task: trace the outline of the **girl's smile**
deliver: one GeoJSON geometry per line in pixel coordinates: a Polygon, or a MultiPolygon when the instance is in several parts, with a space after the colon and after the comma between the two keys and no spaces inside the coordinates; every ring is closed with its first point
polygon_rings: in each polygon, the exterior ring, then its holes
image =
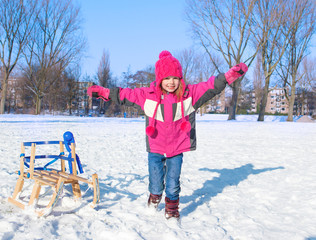
{"type": "Polygon", "coordinates": [[[169,76],[171,77],[164,78],[162,81],[161,85],[162,89],[170,93],[171,93],[175,92],[178,88],[180,84],[180,79],[177,77],[169,76]]]}

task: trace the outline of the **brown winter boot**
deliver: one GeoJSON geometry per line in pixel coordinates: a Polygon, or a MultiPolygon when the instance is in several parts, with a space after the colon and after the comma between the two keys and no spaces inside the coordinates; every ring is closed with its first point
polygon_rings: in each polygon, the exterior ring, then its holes
{"type": "Polygon", "coordinates": [[[166,219],[174,218],[179,219],[180,217],[179,210],[178,212],[179,206],[179,199],[175,200],[170,200],[169,198],[165,197],[165,215],[166,219]]]}
{"type": "Polygon", "coordinates": [[[150,195],[148,201],[148,207],[154,206],[152,207],[157,208],[159,203],[160,203],[162,196],[162,194],[159,195],[155,195],[150,193],[150,195]]]}

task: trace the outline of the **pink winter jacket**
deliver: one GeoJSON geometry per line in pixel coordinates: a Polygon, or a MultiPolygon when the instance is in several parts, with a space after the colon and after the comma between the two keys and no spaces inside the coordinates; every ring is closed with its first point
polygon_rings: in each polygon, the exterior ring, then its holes
{"type": "Polygon", "coordinates": [[[180,125],[184,120],[182,117],[181,108],[181,103],[173,93],[161,95],[161,99],[157,96],[155,82],[151,83],[150,87],[146,87],[133,89],[125,88],[116,88],[110,89],[110,99],[121,105],[134,106],[139,106],[144,112],[146,116],[146,127],[152,119],[156,105],[160,102],[155,117],[155,128],[157,129],[156,134],[150,137],[146,136],[146,147],[148,152],[163,154],[166,157],[171,157],[187,151],[191,151],[196,149],[196,134],[195,111],[206,102],[216,95],[221,93],[224,89],[227,83],[224,74],[219,74],[218,76],[209,78],[208,81],[186,86],[182,100],[183,101],[184,115],[185,120],[191,123],[191,128],[190,132],[185,132],[180,129],[180,125]]]}

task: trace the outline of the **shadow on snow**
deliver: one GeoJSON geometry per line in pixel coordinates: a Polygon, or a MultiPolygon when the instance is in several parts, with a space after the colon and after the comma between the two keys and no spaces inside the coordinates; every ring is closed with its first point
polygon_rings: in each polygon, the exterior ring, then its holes
{"type": "Polygon", "coordinates": [[[216,169],[202,168],[198,170],[202,171],[215,172],[220,174],[219,176],[214,178],[211,180],[206,180],[203,185],[203,187],[194,191],[192,195],[180,197],[180,203],[190,203],[181,210],[181,215],[186,216],[196,210],[198,206],[200,206],[207,202],[211,200],[211,198],[216,196],[223,191],[226,187],[231,186],[237,186],[241,182],[247,179],[249,175],[254,175],[269,171],[280,169],[284,169],[284,167],[269,168],[259,169],[254,169],[254,166],[251,164],[247,164],[240,167],[233,169],[216,169]]]}
{"type": "MultiPolygon", "coordinates": [[[[283,167],[256,169],[255,170],[253,164],[247,164],[234,169],[214,169],[204,168],[198,169],[201,171],[214,172],[220,175],[210,180],[206,180],[201,188],[194,191],[192,195],[180,197],[180,204],[189,204],[181,210],[181,215],[186,216],[195,211],[200,206],[209,201],[220,193],[227,187],[232,186],[236,186],[241,182],[247,179],[251,175],[256,175],[261,173],[281,169],[285,169],[283,167]]],[[[119,203],[122,198],[128,198],[131,202],[136,200],[143,194],[135,194],[128,190],[131,184],[136,181],[140,184],[147,186],[147,183],[144,181],[149,175],[140,176],[142,175],[128,173],[130,174],[123,174],[119,176],[108,176],[104,179],[100,178],[100,203],[95,208],[94,210],[107,209],[119,203]]],[[[68,213],[71,213],[75,212],[81,208],[89,202],[91,202],[93,197],[93,191],[85,183],[81,187],[85,201],[75,209],[70,210],[68,213]]],[[[66,189],[71,193],[71,186],[66,186],[66,189]]],[[[55,212],[54,215],[58,215],[62,213],[55,212]]],[[[161,210],[164,206],[160,206],[161,210]]],[[[64,210],[63,214],[67,214],[64,210]]]]}

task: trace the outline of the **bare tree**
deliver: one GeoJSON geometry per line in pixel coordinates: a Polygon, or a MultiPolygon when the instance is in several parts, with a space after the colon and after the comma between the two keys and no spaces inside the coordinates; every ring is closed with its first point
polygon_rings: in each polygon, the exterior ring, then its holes
{"type": "Polygon", "coordinates": [[[128,87],[130,83],[132,80],[133,72],[132,74],[131,68],[132,67],[128,66],[127,71],[122,73],[121,80],[122,78],[121,82],[121,86],[124,88],[128,87]]]}
{"type": "Polygon", "coordinates": [[[262,97],[263,92],[264,80],[264,74],[262,68],[262,63],[261,56],[259,53],[257,57],[253,74],[253,87],[255,95],[256,112],[258,112],[260,105],[260,101],[262,97]]]}
{"type": "Polygon", "coordinates": [[[154,66],[150,65],[151,66],[147,66],[144,70],[140,70],[130,76],[131,78],[129,82],[128,87],[132,88],[145,87],[149,87],[150,83],[154,81],[155,79],[155,70],[154,66]]]}
{"type": "MultiPolygon", "coordinates": [[[[104,49],[103,52],[98,68],[97,75],[97,77],[96,77],[99,84],[99,85],[104,87],[109,88],[111,87],[111,82],[110,63],[110,59],[109,52],[104,49]]],[[[99,110],[104,109],[104,106],[108,105],[103,101],[99,99],[93,99],[99,107],[99,110]]]]}
{"type": "Polygon", "coordinates": [[[304,76],[302,85],[303,84],[310,91],[316,93],[316,58],[311,58],[305,57],[303,61],[303,70],[304,76]]]}
{"type": "Polygon", "coordinates": [[[248,114],[252,106],[253,94],[254,89],[253,86],[253,79],[248,77],[250,76],[248,75],[244,77],[243,81],[241,81],[241,86],[238,101],[236,112],[239,114],[248,114]]]}
{"type": "Polygon", "coordinates": [[[270,84],[271,77],[282,57],[288,45],[291,28],[294,24],[293,17],[290,13],[296,10],[292,9],[288,1],[284,0],[259,0],[256,4],[255,12],[253,20],[256,28],[253,28],[253,32],[258,44],[261,45],[260,51],[261,55],[262,67],[265,77],[265,81],[259,111],[258,121],[264,121],[265,111],[270,84]],[[290,23],[290,26],[287,24],[290,23]]]}
{"type": "Polygon", "coordinates": [[[69,111],[69,115],[72,115],[73,111],[73,110],[76,106],[73,104],[75,101],[78,94],[79,86],[78,84],[80,75],[78,66],[74,68],[67,68],[64,72],[62,76],[62,81],[63,89],[62,94],[64,99],[66,99],[68,111],[69,111]]]}
{"type": "Polygon", "coordinates": [[[20,58],[22,50],[28,40],[28,38],[33,26],[33,17],[35,12],[37,1],[27,0],[24,1],[20,0],[0,0],[0,57],[2,68],[3,78],[1,84],[1,91],[0,114],[3,114],[5,111],[5,104],[7,95],[8,81],[10,75],[15,67],[17,63],[20,58]]]}
{"type": "MultiPolygon", "coordinates": [[[[295,100],[297,84],[302,80],[304,75],[299,73],[299,69],[302,62],[308,51],[312,37],[315,32],[315,8],[316,4],[315,1],[297,0],[293,0],[286,3],[290,5],[290,8],[288,9],[293,17],[291,18],[293,23],[289,22],[287,27],[290,28],[289,43],[286,51],[283,58],[280,62],[280,72],[283,79],[284,83],[283,83],[285,90],[289,87],[291,93],[287,93],[287,97],[289,101],[289,108],[288,117],[287,121],[293,121],[293,108],[295,100]]],[[[305,92],[302,89],[301,92],[305,92]]]]}
{"type": "MultiPolygon", "coordinates": [[[[195,36],[200,42],[208,54],[210,59],[216,67],[218,72],[225,71],[237,64],[244,61],[249,66],[250,66],[256,55],[260,45],[257,45],[254,50],[249,43],[251,39],[252,35],[250,30],[253,12],[256,0],[230,0],[224,1],[202,0],[187,0],[188,6],[187,14],[189,22],[192,24],[192,30],[195,36]],[[223,67],[216,64],[213,52],[222,56],[227,65],[223,67]]],[[[230,108],[228,120],[232,120],[235,119],[238,96],[240,85],[240,80],[235,82],[231,85],[233,93],[232,98],[232,103],[230,108]]]]}
{"type": "Polygon", "coordinates": [[[106,87],[108,88],[110,84],[109,83],[111,77],[110,68],[110,61],[109,52],[104,50],[103,51],[103,52],[100,63],[99,64],[97,75],[97,76],[99,83],[100,86],[106,87]]]}
{"type": "Polygon", "coordinates": [[[174,54],[181,64],[183,72],[183,78],[186,83],[192,83],[194,82],[196,77],[195,78],[196,67],[200,62],[193,48],[189,48],[191,49],[185,49],[174,54]]]}
{"type": "MultiPolygon", "coordinates": [[[[63,73],[61,74],[60,75],[58,67],[57,65],[57,69],[52,68],[48,73],[47,71],[46,77],[47,81],[52,82],[52,83],[49,87],[45,96],[46,97],[42,99],[42,109],[48,110],[50,113],[54,113],[56,111],[64,111],[66,108],[68,102],[66,97],[65,99],[64,91],[66,91],[67,87],[68,86],[64,83],[69,79],[66,79],[63,73]]],[[[33,100],[35,100],[35,99],[34,97],[33,100]]],[[[37,103],[34,101],[35,104],[37,103]]]]}
{"type": "Polygon", "coordinates": [[[32,100],[31,96],[31,92],[29,90],[26,86],[25,81],[25,76],[22,75],[20,83],[19,82],[20,86],[19,98],[21,101],[21,107],[19,110],[20,113],[28,114],[32,114],[32,109],[34,109],[32,100]]]}
{"type": "MultiPolygon", "coordinates": [[[[214,75],[216,71],[216,67],[214,65],[210,60],[207,54],[203,53],[197,51],[192,48],[188,48],[190,49],[185,49],[175,53],[175,57],[178,59],[181,64],[183,72],[183,78],[186,83],[190,84],[194,84],[202,81],[206,81],[210,76],[214,75]]],[[[213,57],[213,61],[215,62],[217,66],[220,65],[220,59],[215,57],[213,57]]]]}
{"type": "Polygon", "coordinates": [[[302,79],[299,83],[298,87],[305,90],[306,92],[306,96],[304,100],[305,104],[306,103],[309,114],[313,115],[315,119],[316,117],[316,68],[315,63],[316,65],[316,59],[314,58],[309,57],[305,57],[301,68],[302,74],[304,75],[302,79]]]}
{"type": "Polygon", "coordinates": [[[35,114],[39,114],[41,110],[41,103],[43,98],[52,84],[59,79],[58,77],[70,64],[80,60],[80,57],[85,45],[85,40],[82,36],[81,29],[80,8],[73,5],[71,0],[57,1],[59,0],[48,0],[41,2],[40,10],[37,16],[35,28],[31,36],[31,41],[28,43],[27,48],[23,53],[27,66],[25,70],[28,76],[29,82],[28,86],[35,96],[35,101],[36,109],[35,114]],[[54,77],[48,77],[48,75],[53,68],[55,72],[54,77]],[[33,71],[35,66],[38,71],[33,71]]]}

